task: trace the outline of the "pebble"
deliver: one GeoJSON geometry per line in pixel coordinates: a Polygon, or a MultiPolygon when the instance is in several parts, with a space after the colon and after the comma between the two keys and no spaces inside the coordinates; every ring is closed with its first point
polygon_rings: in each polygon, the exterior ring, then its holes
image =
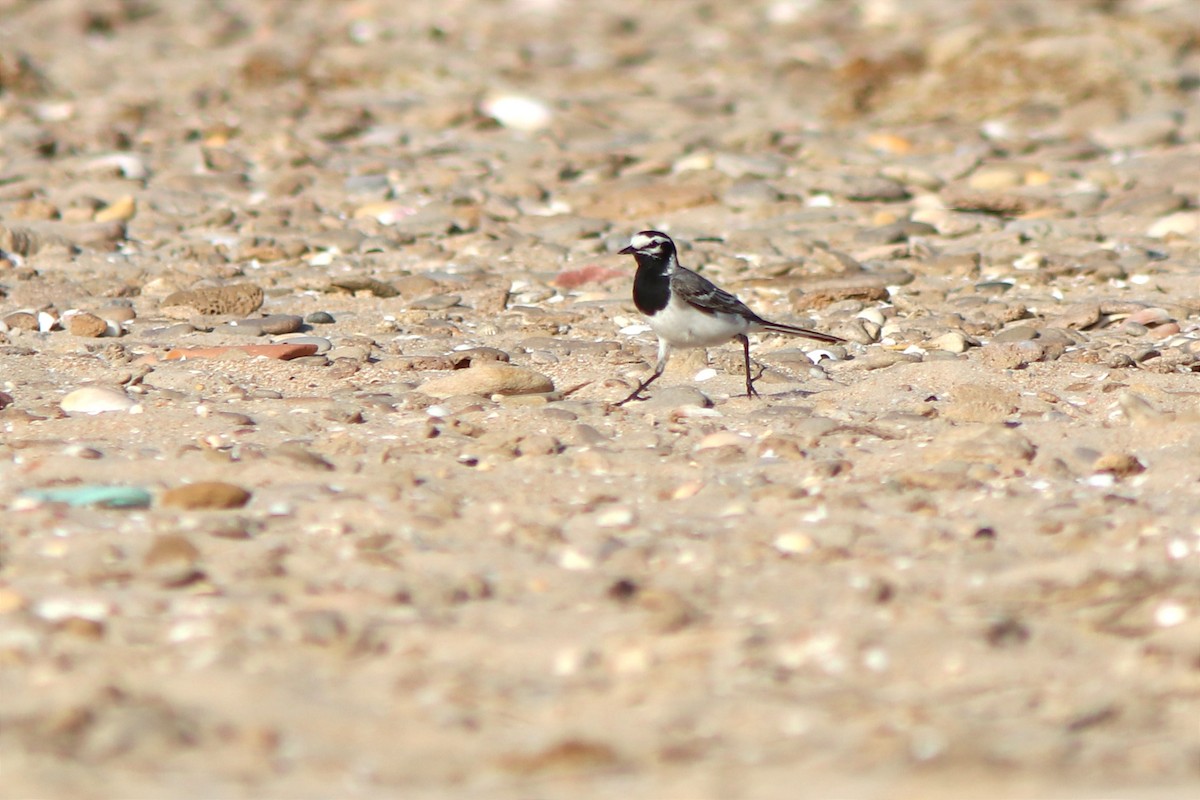
{"type": "Polygon", "coordinates": [[[714,406],[712,399],[695,387],[684,385],[653,389],[647,392],[649,396],[647,400],[628,404],[624,408],[632,410],[646,409],[651,410],[672,410],[685,407],[708,409],[714,406]]]}
{"type": "Polygon", "coordinates": [[[171,588],[187,585],[202,575],[198,567],[201,555],[200,550],[186,536],[171,533],[157,536],[143,557],[142,566],[147,575],[166,587],[171,588]]]}
{"type": "Polygon", "coordinates": [[[123,323],[133,321],[136,317],[136,313],[131,305],[119,304],[105,305],[97,311],[97,315],[110,322],[117,323],[123,323]]]}
{"type": "Polygon", "coordinates": [[[126,179],[138,181],[143,180],[149,176],[149,170],[145,159],[132,153],[119,152],[97,157],[84,164],[83,169],[88,172],[113,172],[126,179]]]}
{"type": "Polygon", "coordinates": [[[749,177],[756,178],[776,178],[784,175],[787,167],[787,161],[780,157],[772,155],[751,155],[731,153],[718,153],[713,158],[713,168],[731,178],[738,179],[749,177]]]}
{"type": "Polygon", "coordinates": [[[864,229],[855,235],[855,240],[863,244],[883,245],[905,242],[914,237],[937,235],[937,229],[932,225],[926,222],[912,221],[899,221],[877,227],[864,229]]]}
{"type": "Polygon", "coordinates": [[[66,329],[71,335],[89,338],[96,338],[103,337],[109,330],[109,323],[97,315],[87,312],[78,312],[72,313],[68,312],[64,317],[66,329]]]}
{"type": "Polygon", "coordinates": [[[887,202],[894,202],[908,199],[909,193],[902,183],[882,175],[872,176],[868,175],[862,176],[837,174],[829,176],[817,186],[813,187],[850,200],[864,202],[870,201],[887,202]]]}
{"type": "Polygon", "coordinates": [[[1091,138],[1098,144],[1111,150],[1147,147],[1167,143],[1175,134],[1179,127],[1180,121],[1179,115],[1172,111],[1162,111],[1141,114],[1112,125],[1100,127],[1091,132],[1091,138]]]}
{"type": "Polygon", "coordinates": [[[419,387],[419,391],[432,397],[445,398],[460,395],[516,395],[545,393],[554,391],[554,385],[551,379],[543,374],[527,368],[496,363],[482,363],[463,370],[458,370],[449,375],[432,379],[419,387]]]}
{"type": "Polygon", "coordinates": [[[193,510],[200,509],[225,509],[240,508],[246,505],[251,497],[251,492],[239,486],[224,482],[209,481],[187,484],[167,490],[162,494],[161,501],[162,506],[193,510]]]}
{"type": "Polygon", "coordinates": [[[318,355],[322,355],[331,351],[332,343],[329,339],[301,334],[283,335],[276,342],[297,345],[312,345],[317,348],[315,352],[318,355]]]}
{"type": "Polygon", "coordinates": [[[95,212],[93,219],[96,222],[126,221],[133,217],[137,210],[136,201],[132,196],[126,195],[111,203],[95,212]]]}
{"type": "Polygon", "coordinates": [[[60,402],[60,408],[65,412],[91,415],[109,412],[128,411],[136,406],[136,401],[117,389],[98,386],[86,386],[68,393],[60,402]]]}
{"type": "Polygon", "coordinates": [[[1037,329],[1028,325],[1020,325],[1005,329],[995,334],[991,339],[991,343],[1008,343],[1015,342],[1030,341],[1038,337],[1039,333],[1037,329]]]}
{"type": "Polygon", "coordinates": [[[1160,217],[1147,230],[1146,235],[1153,238],[1164,239],[1174,236],[1183,237],[1195,236],[1200,229],[1200,211],[1190,210],[1177,212],[1160,217]]]}
{"type": "Polygon", "coordinates": [[[1033,340],[1022,342],[1011,342],[991,343],[981,349],[981,357],[984,363],[994,368],[1001,369],[1016,369],[1024,367],[1031,363],[1043,360],[1046,352],[1042,345],[1033,340]]]}
{"type": "Polygon", "coordinates": [[[1101,455],[1092,463],[1092,473],[1106,473],[1118,478],[1128,477],[1145,471],[1145,467],[1133,454],[1118,452],[1109,452],[1101,455]]]}
{"type": "Polygon", "coordinates": [[[336,320],[331,314],[325,311],[317,311],[311,313],[304,317],[304,322],[310,324],[334,324],[336,320]]]}
{"type": "Polygon", "coordinates": [[[535,132],[549,127],[553,118],[553,113],[550,107],[542,101],[530,96],[515,94],[497,94],[484,99],[480,105],[482,114],[493,119],[504,127],[523,132],[535,132]]]}
{"type": "Polygon", "coordinates": [[[281,314],[273,314],[261,317],[238,320],[228,323],[228,327],[236,333],[253,336],[270,335],[279,335],[297,332],[303,327],[303,318],[297,315],[281,314]]]}
{"type": "Polygon", "coordinates": [[[1008,166],[991,166],[980,168],[969,177],[968,184],[971,189],[983,191],[991,191],[1011,189],[1021,185],[1023,181],[1024,169],[1008,166]]]}
{"type": "Polygon", "coordinates": [[[48,489],[31,489],[22,493],[22,497],[41,503],[60,503],[75,507],[134,508],[150,507],[152,496],[147,490],[138,487],[83,485],[81,486],[59,487],[48,489]]]}
{"type": "Polygon", "coordinates": [[[779,202],[782,198],[782,194],[766,182],[759,180],[743,179],[736,182],[721,194],[722,203],[736,209],[749,209],[773,204],[779,202]]]}
{"type": "Polygon", "coordinates": [[[169,309],[185,309],[181,313],[189,315],[193,313],[204,315],[231,315],[244,316],[255,312],[263,305],[264,293],[261,287],[253,284],[244,283],[215,287],[209,287],[177,292],[168,295],[162,302],[164,314],[169,309]]]}
{"type": "Polygon", "coordinates": [[[786,556],[801,555],[812,552],[817,545],[810,536],[801,532],[788,532],[777,535],[772,544],[775,549],[782,555],[786,556]]]}
{"type": "Polygon", "coordinates": [[[283,343],[277,344],[178,348],[170,350],[165,356],[165,360],[176,360],[235,357],[240,355],[246,357],[256,357],[260,356],[272,359],[287,360],[316,354],[318,350],[317,344],[305,344],[283,343]]]}
{"type": "Polygon", "coordinates": [[[2,321],[10,330],[20,330],[35,331],[39,330],[39,321],[36,313],[25,311],[17,311],[4,316],[2,321]]]}
{"type": "Polygon", "coordinates": [[[952,353],[964,353],[969,347],[978,344],[960,332],[952,331],[935,338],[929,341],[929,347],[952,353]]]}
{"type": "Polygon", "coordinates": [[[462,299],[460,295],[448,293],[443,293],[424,297],[414,300],[409,304],[409,308],[415,310],[444,310],[459,305],[462,299]]]}

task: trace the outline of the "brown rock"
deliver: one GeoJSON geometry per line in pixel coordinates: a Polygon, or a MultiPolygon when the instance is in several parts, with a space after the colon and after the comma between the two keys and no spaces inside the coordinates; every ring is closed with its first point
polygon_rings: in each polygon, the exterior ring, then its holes
{"type": "Polygon", "coordinates": [[[197,566],[201,555],[199,549],[186,537],[176,534],[165,534],[157,537],[143,558],[143,567],[147,573],[163,585],[169,587],[181,586],[189,583],[201,575],[197,566]]]}
{"type": "Polygon", "coordinates": [[[1093,473],[1108,473],[1118,478],[1128,477],[1145,471],[1145,467],[1134,455],[1127,453],[1117,453],[1112,452],[1103,454],[1092,464],[1093,473]]]}
{"type": "Polygon", "coordinates": [[[269,345],[251,345],[181,348],[173,349],[166,354],[166,360],[178,360],[227,357],[232,355],[243,354],[248,357],[263,356],[273,359],[288,360],[316,354],[318,346],[314,344],[271,344],[269,345]]]}
{"type": "Polygon", "coordinates": [[[457,395],[474,394],[489,396],[496,394],[505,395],[535,394],[554,391],[554,385],[549,377],[530,369],[496,363],[483,363],[464,370],[459,370],[450,375],[431,380],[421,386],[420,391],[430,396],[443,398],[457,395]]]}
{"type": "Polygon", "coordinates": [[[70,334],[81,337],[97,338],[104,336],[108,328],[108,323],[103,319],[89,312],[71,314],[67,319],[67,329],[70,334]]]}
{"type": "Polygon", "coordinates": [[[247,315],[257,310],[262,306],[264,295],[262,288],[253,284],[232,284],[227,286],[203,288],[177,292],[168,295],[162,302],[163,307],[184,307],[202,315],[247,315]]]}
{"type": "Polygon", "coordinates": [[[188,484],[164,491],[161,500],[162,506],[186,509],[228,509],[244,507],[251,497],[251,492],[233,484],[212,481],[188,484]]]}
{"type": "Polygon", "coordinates": [[[11,329],[16,329],[34,331],[39,329],[38,320],[36,314],[24,311],[19,311],[8,314],[3,318],[3,322],[11,329]]]}

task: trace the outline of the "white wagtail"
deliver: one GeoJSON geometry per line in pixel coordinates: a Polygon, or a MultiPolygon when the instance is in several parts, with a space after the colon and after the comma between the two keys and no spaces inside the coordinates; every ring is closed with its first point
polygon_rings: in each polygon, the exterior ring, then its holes
{"type": "Polygon", "coordinates": [[[658,356],[654,373],[616,406],[644,398],[640,393],[663,374],[673,348],[709,347],[735,339],[743,345],[747,397],[757,396],[752,377],[748,333],[765,331],[801,336],[827,343],[840,343],[843,339],[827,334],[765,320],[732,294],[721,289],[705,278],[679,264],[675,244],[669,236],[657,231],[642,231],[633,236],[630,245],[619,252],[635,256],[637,267],[633,288],[633,301],[659,339],[658,356]]]}

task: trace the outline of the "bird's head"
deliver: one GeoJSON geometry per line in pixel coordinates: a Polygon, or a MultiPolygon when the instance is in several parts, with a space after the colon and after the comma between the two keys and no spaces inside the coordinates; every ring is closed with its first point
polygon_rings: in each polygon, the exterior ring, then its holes
{"type": "Polygon", "coordinates": [[[619,252],[623,254],[630,254],[635,256],[640,262],[643,258],[655,261],[665,261],[675,256],[676,251],[675,246],[670,237],[663,233],[651,230],[638,232],[632,237],[630,245],[619,252]]]}

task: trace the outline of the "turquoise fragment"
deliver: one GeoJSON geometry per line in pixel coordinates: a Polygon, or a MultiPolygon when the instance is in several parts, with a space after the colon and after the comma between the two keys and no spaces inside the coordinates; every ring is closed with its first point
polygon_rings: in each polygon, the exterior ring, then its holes
{"type": "Polygon", "coordinates": [[[44,502],[63,503],[73,507],[85,507],[96,506],[106,508],[142,508],[149,507],[152,501],[152,494],[143,488],[119,486],[74,486],[48,489],[33,489],[22,492],[23,496],[44,502]]]}

